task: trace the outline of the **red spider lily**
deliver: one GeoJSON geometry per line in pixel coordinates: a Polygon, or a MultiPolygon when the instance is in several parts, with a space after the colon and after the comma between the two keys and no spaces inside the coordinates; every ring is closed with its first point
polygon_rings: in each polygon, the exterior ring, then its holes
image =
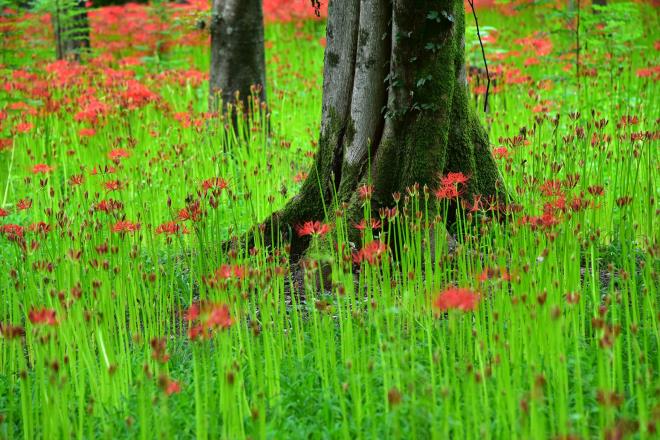
{"type": "Polygon", "coordinates": [[[97,203],[94,207],[94,211],[99,211],[109,213],[116,211],[122,210],[124,206],[122,202],[111,199],[102,200],[97,203]]]}
{"type": "Polygon", "coordinates": [[[302,171],[298,173],[293,178],[295,183],[300,183],[302,182],[308,177],[308,173],[303,171],[302,171]]]}
{"type": "Polygon", "coordinates": [[[123,186],[121,181],[117,180],[109,180],[111,181],[104,182],[103,187],[109,192],[116,191],[122,189],[123,186]]]}
{"type": "Polygon", "coordinates": [[[112,227],[112,231],[116,233],[133,233],[139,230],[142,226],[138,223],[134,223],[129,221],[122,220],[115,223],[112,227]]]}
{"type": "Polygon", "coordinates": [[[27,210],[31,208],[33,203],[31,199],[27,198],[26,198],[18,200],[16,206],[17,211],[22,211],[27,210]]]}
{"type": "Polygon", "coordinates": [[[441,176],[440,182],[442,186],[456,185],[465,185],[469,181],[469,177],[460,172],[450,172],[445,176],[441,176]]]}
{"type": "Polygon", "coordinates": [[[453,309],[464,311],[471,311],[476,310],[480,297],[480,295],[467,288],[450,287],[439,293],[433,301],[433,307],[439,311],[445,311],[453,309]]]}
{"type": "Polygon", "coordinates": [[[78,133],[80,137],[90,137],[95,135],[96,133],[96,131],[92,128],[81,128],[78,133]]]}
{"type": "Polygon", "coordinates": [[[111,150],[108,154],[109,159],[116,163],[120,162],[122,158],[126,158],[130,157],[131,153],[128,151],[124,149],[120,148],[116,148],[116,149],[111,150]]]}
{"type": "Polygon", "coordinates": [[[152,92],[144,85],[135,80],[130,80],[126,82],[126,91],[119,96],[123,103],[123,107],[130,109],[136,109],[154,101],[158,100],[158,95],[152,92]]]}
{"type": "Polygon", "coordinates": [[[525,225],[526,224],[530,225],[532,230],[543,229],[548,229],[553,227],[559,223],[559,219],[551,212],[546,212],[540,216],[522,216],[518,223],[525,225]]]}
{"type": "Polygon", "coordinates": [[[204,214],[201,208],[199,201],[192,202],[187,207],[180,210],[177,216],[177,220],[182,221],[190,220],[195,222],[201,220],[204,214]]]}
{"type": "Polygon", "coordinates": [[[230,328],[234,322],[230,315],[229,308],[227,304],[209,302],[193,303],[186,313],[186,318],[190,325],[188,332],[189,338],[193,340],[210,338],[213,330],[225,330],[230,328]]]}
{"type": "Polygon", "coordinates": [[[245,267],[238,265],[230,265],[224,264],[219,268],[209,277],[203,277],[203,281],[211,288],[221,288],[227,286],[227,280],[234,280],[239,281],[244,279],[247,273],[245,267]]]}
{"type": "Polygon", "coordinates": [[[465,186],[469,180],[469,177],[460,172],[451,172],[444,176],[440,176],[440,186],[434,193],[437,200],[449,200],[458,198],[461,194],[465,186]]]}
{"type": "Polygon", "coordinates": [[[215,272],[215,276],[219,279],[229,279],[233,277],[240,279],[244,278],[246,273],[245,272],[245,268],[241,266],[237,265],[231,265],[224,264],[215,272]]]}
{"type": "Polygon", "coordinates": [[[447,186],[442,186],[434,192],[436,199],[441,200],[452,200],[457,198],[460,196],[460,192],[457,187],[453,185],[447,186]]]}
{"type": "Polygon", "coordinates": [[[8,240],[13,241],[22,241],[24,236],[24,229],[22,226],[15,224],[7,224],[3,225],[0,225],[0,231],[8,240]]]}
{"type": "Polygon", "coordinates": [[[539,37],[538,38],[537,34],[524,38],[515,40],[515,43],[521,45],[526,49],[535,52],[536,55],[540,56],[544,56],[549,55],[552,51],[553,45],[550,39],[546,37],[539,37]]]}
{"type": "Polygon", "coordinates": [[[353,255],[353,259],[355,263],[360,264],[363,262],[367,262],[369,264],[375,264],[379,262],[387,252],[388,248],[386,244],[378,240],[374,240],[364,245],[362,249],[361,249],[353,255]]]}
{"type": "Polygon", "coordinates": [[[543,195],[548,197],[555,196],[559,196],[563,194],[561,187],[562,186],[561,181],[557,180],[548,180],[541,185],[539,189],[543,195]]]}
{"type": "Polygon", "coordinates": [[[16,132],[21,133],[26,133],[32,130],[34,124],[26,122],[21,122],[15,126],[16,132]]]}
{"type": "Polygon", "coordinates": [[[5,217],[7,217],[10,213],[9,211],[2,208],[0,208],[0,218],[5,217]]]}
{"type": "Polygon", "coordinates": [[[354,225],[355,228],[361,231],[363,231],[369,228],[376,230],[381,228],[381,221],[376,219],[371,218],[370,224],[367,224],[366,220],[364,219],[361,220],[360,223],[354,225]]]}
{"type": "Polygon", "coordinates": [[[188,229],[184,226],[183,227],[177,223],[172,221],[173,222],[167,222],[158,226],[156,229],[156,234],[160,234],[173,235],[180,233],[187,234],[189,233],[188,229]]]}
{"type": "Polygon", "coordinates": [[[29,312],[28,316],[29,320],[32,324],[39,325],[43,325],[56,326],[58,323],[55,310],[46,308],[36,309],[32,308],[29,312]]]}
{"type": "Polygon", "coordinates": [[[636,71],[636,76],[640,78],[651,78],[655,81],[656,81],[660,80],[660,66],[653,66],[655,67],[637,69],[639,70],[636,71]]]}
{"type": "Polygon", "coordinates": [[[78,174],[70,176],[69,180],[69,184],[72,186],[77,186],[83,184],[85,179],[83,174],[78,174]]]}
{"type": "Polygon", "coordinates": [[[221,191],[228,188],[228,182],[223,178],[219,177],[215,177],[202,181],[202,188],[205,194],[210,190],[214,190],[221,191]]]}
{"type": "Polygon", "coordinates": [[[10,138],[0,138],[0,151],[6,150],[10,150],[11,149],[13,144],[13,140],[10,138]]]}
{"type": "Polygon", "coordinates": [[[358,188],[358,192],[359,196],[362,201],[366,201],[371,199],[373,194],[373,185],[363,185],[358,188]]]}
{"type": "Polygon", "coordinates": [[[299,236],[301,237],[309,235],[314,237],[318,236],[322,236],[328,233],[331,229],[330,225],[316,221],[308,221],[301,225],[296,226],[296,230],[299,236]]]}
{"type": "Polygon", "coordinates": [[[493,153],[494,157],[500,159],[509,157],[509,152],[507,148],[505,147],[498,147],[493,149],[493,153]]]}
{"type": "Polygon", "coordinates": [[[37,233],[45,236],[49,233],[51,229],[50,225],[44,222],[38,222],[32,224],[28,227],[29,231],[37,233]]]}
{"type": "Polygon", "coordinates": [[[98,118],[106,114],[110,111],[110,106],[101,102],[94,96],[84,95],[79,98],[78,100],[81,105],[81,110],[73,117],[77,121],[85,121],[89,123],[96,123],[98,118]]]}
{"type": "Polygon", "coordinates": [[[175,113],[174,115],[174,119],[178,121],[184,129],[190,127],[191,123],[191,117],[189,113],[185,112],[181,112],[179,113],[175,113]]]}
{"type": "Polygon", "coordinates": [[[46,174],[50,173],[53,169],[53,168],[46,164],[37,164],[33,166],[32,171],[33,174],[46,174]]]}
{"type": "Polygon", "coordinates": [[[164,393],[168,396],[182,392],[181,391],[181,386],[179,381],[174,380],[170,378],[165,375],[161,375],[158,380],[159,386],[164,393]]]}

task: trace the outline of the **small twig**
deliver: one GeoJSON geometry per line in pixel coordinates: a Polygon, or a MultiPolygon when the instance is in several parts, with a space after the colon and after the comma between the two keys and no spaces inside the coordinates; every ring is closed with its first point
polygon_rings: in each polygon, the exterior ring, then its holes
{"type": "Polygon", "coordinates": [[[487,86],[485,95],[484,108],[484,112],[487,112],[488,106],[489,91],[490,85],[491,80],[487,63],[487,61],[483,44],[480,34],[480,30],[476,13],[474,5],[473,0],[467,0],[472,10],[473,15],[475,22],[478,37],[481,49],[483,59],[485,67],[487,80],[487,86]]]}

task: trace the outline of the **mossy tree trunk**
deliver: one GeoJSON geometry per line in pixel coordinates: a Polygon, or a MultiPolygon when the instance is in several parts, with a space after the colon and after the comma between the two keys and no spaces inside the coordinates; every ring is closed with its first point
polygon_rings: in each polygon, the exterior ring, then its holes
{"type": "MultiPolygon", "coordinates": [[[[392,206],[394,192],[405,194],[405,189],[416,183],[436,189],[439,175],[451,172],[461,172],[470,177],[466,197],[478,194],[491,198],[503,192],[500,175],[491,154],[487,135],[468,99],[465,60],[465,14],[463,0],[338,0],[330,2],[324,68],[323,101],[320,144],[314,165],[300,191],[284,208],[268,219],[265,226],[270,233],[284,232],[300,222],[323,219],[323,206],[334,206],[331,202],[347,203],[349,215],[359,215],[362,211],[357,189],[368,182],[373,185],[372,208],[392,206]]],[[[292,235],[292,253],[299,252],[304,245],[292,235]]]]}
{"type": "Polygon", "coordinates": [[[81,61],[82,54],[90,48],[90,32],[88,15],[84,0],[57,0],[55,3],[55,12],[51,15],[56,42],[56,55],[58,60],[68,59],[69,60],[81,61]]]}
{"type": "Polygon", "coordinates": [[[211,111],[225,111],[228,105],[248,106],[252,92],[261,102],[265,102],[265,63],[263,14],[261,0],[213,0],[212,15],[210,23],[211,41],[210,96],[209,106],[211,111]],[[218,108],[221,101],[223,108],[218,108]]]}

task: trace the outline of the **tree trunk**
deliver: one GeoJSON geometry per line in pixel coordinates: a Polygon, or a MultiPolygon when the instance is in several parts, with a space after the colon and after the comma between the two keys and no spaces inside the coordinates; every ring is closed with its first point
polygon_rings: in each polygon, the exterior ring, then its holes
{"type": "MultiPolygon", "coordinates": [[[[373,185],[372,208],[393,206],[393,192],[405,193],[405,189],[416,183],[435,189],[438,185],[438,177],[449,172],[461,172],[470,178],[465,196],[481,195],[494,198],[504,193],[500,175],[490,152],[487,135],[468,99],[465,60],[465,14],[463,0],[343,0],[330,2],[324,68],[323,100],[320,142],[315,164],[297,196],[265,223],[268,232],[282,232],[303,221],[323,219],[325,206],[332,206],[334,193],[339,204],[346,202],[348,215],[359,216],[362,211],[357,188],[369,182],[373,185]]],[[[299,252],[305,244],[292,235],[292,253],[299,252]]]]}
{"type": "Polygon", "coordinates": [[[229,104],[243,106],[247,111],[252,93],[263,103],[266,97],[265,80],[264,24],[261,0],[213,0],[211,24],[211,52],[210,97],[209,104],[211,111],[226,111],[229,104]],[[219,109],[221,102],[223,108],[219,109]]]}
{"type": "Polygon", "coordinates": [[[55,9],[52,18],[56,41],[56,55],[58,60],[66,59],[70,60],[81,61],[82,54],[90,48],[90,39],[89,20],[84,0],[59,0],[55,2],[55,9]]]}

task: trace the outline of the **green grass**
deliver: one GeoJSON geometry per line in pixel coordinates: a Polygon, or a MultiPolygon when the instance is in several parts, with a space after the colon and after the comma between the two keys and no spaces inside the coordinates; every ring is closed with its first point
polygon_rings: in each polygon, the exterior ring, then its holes
{"type": "MultiPolygon", "coordinates": [[[[299,189],[301,176],[312,166],[320,119],[324,29],[321,22],[270,23],[266,29],[271,138],[265,137],[262,113],[247,141],[226,131],[222,120],[205,118],[207,85],[187,69],[208,70],[208,47],[179,45],[185,26],[172,36],[168,51],[156,55],[142,48],[101,49],[93,62],[81,67],[50,65],[50,35],[35,17],[11,26],[35,31],[9,34],[1,78],[13,87],[0,92],[0,139],[11,139],[12,148],[0,148],[0,206],[9,213],[0,223],[25,226],[24,240],[0,232],[0,438],[245,438],[510,438],[599,437],[621,431],[634,438],[653,438],[660,414],[658,303],[658,82],[637,72],[659,64],[657,18],[649,5],[635,5],[642,15],[635,38],[621,43],[622,26],[603,36],[582,27],[581,70],[593,76],[575,78],[574,33],[564,28],[569,18],[540,5],[510,17],[493,10],[480,13],[480,24],[497,29],[495,42],[486,43],[491,70],[517,68],[530,79],[520,84],[499,77],[484,120],[499,158],[498,163],[518,209],[500,223],[479,212],[445,226],[442,212],[427,212],[425,191],[401,196],[396,217],[383,222],[383,231],[366,230],[358,249],[378,237],[391,246],[378,261],[353,265],[346,221],[340,216],[327,235],[342,251],[314,239],[303,276],[288,264],[286,249],[268,250],[259,245],[228,254],[220,246],[233,236],[243,240],[248,229],[282,206],[299,189]],[[190,340],[186,311],[199,301],[212,303],[220,325],[207,340],[190,340]],[[480,293],[477,310],[442,312],[432,306],[439,293],[455,285],[480,293]],[[550,54],[538,55],[532,46],[515,43],[541,29],[552,44],[550,54]],[[93,95],[108,111],[92,123],[75,119],[93,95]],[[156,95],[151,102],[122,101],[122,94],[141,84],[156,95]],[[200,221],[181,220],[180,211],[197,200],[204,214],[200,221]],[[56,324],[38,324],[29,311],[54,310],[56,324]],[[141,224],[139,232],[117,233],[111,229],[120,219],[141,224]],[[203,181],[218,177],[227,180],[227,189],[204,192],[203,181]],[[122,207],[111,213],[97,209],[100,200],[120,201],[122,207]],[[156,234],[159,225],[173,221],[180,229],[175,235],[156,234]],[[141,64],[122,68],[117,60],[133,55],[144,58],[141,64]],[[455,232],[458,246],[450,253],[444,226],[455,232]],[[29,225],[42,221],[51,226],[47,234],[29,231],[29,225]],[[116,148],[130,155],[113,163],[107,155],[116,148]],[[53,167],[47,174],[31,173],[37,163],[53,167]],[[103,184],[118,179],[121,189],[109,192],[103,184]],[[37,110],[34,116],[14,104],[22,101],[37,110]],[[25,336],[11,337],[11,325],[25,330],[25,336]],[[15,132],[20,122],[33,124],[26,133],[15,132]],[[94,136],[81,136],[81,128],[95,128],[94,136]],[[291,294],[294,283],[302,283],[305,291],[291,294]],[[512,50],[520,52],[501,59],[496,54],[512,50]],[[24,199],[32,200],[30,209],[18,209],[24,199]],[[222,304],[227,306],[232,325],[224,319],[222,304]],[[635,123],[622,124],[623,116],[636,117],[635,123]],[[78,186],[71,183],[74,175],[85,177],[78,186]],[[156,347],[162,339],[168,359],[156,347]],[[533,56],[539,64],[524,65],[533,56]],[[67,82],[62,78],[80,68],[67,82]]],[[[97,47],[121,37],[96,35],[97,47]]],[[[467,36],[468,48],[479,63],[478,49],[467,36]]]]}

